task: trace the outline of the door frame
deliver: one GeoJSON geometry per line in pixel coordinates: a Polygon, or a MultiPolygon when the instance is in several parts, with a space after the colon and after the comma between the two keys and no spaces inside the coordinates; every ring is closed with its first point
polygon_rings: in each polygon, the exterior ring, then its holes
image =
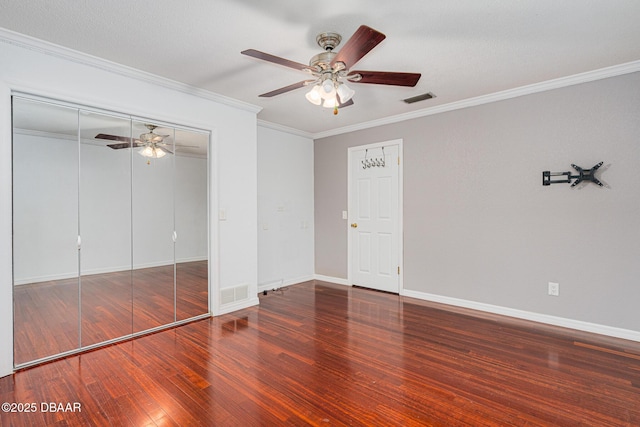
{"type": "Polygon", "coordinates": [[[348,147],[348,153],[347,160],[348,164],[347,181],[347,217],[345,227],[347,235],[347,281],[349,286],[353,286],[352,265],[353,235],[350,231],[350,225],[352,221],[351,215],[352,209],[352,158],[354,152],[367,149],[371,149],[395,145],[398,146],[398,203],[397,211],[398,217],[398,264],[399,268],[398,283],[398,294],[402,295],[404,290],[403,281],[404,274],[403,251],[403,165],[403,139],[395,139],[370,144],[348,147]]]}

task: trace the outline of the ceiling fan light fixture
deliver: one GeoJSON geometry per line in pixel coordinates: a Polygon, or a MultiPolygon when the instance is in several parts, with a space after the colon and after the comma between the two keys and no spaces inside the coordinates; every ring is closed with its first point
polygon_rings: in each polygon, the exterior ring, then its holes
{"type": "Polygon", "coordinates": [[[324,100],[328,100],[335,99],[336,97],[336,93],[337,93],[335,88],[332,88],[331,91],[327,92],[323,89],[320,89],[320,92],[321,96],[324,100]]]}
{"type": "Polygon", "coordinates": [[[322,88],[326,95],[329,96],[335,89],[335,84],[333,80],[329,78],[325,79],[322,83],[322,88]]]}
{"type": "Polygon", "coordinates": [[[341,103],[344,103],[348,101],[352,98],[355,93],[355,91],[347,86],[346,84],[342,83],[338,86],[337,91],[337,93],[341,101],[341,103]]]}
{"type": "Polygon", "coordinates": [[[315,105],[320,105],[322,102],[322,98],[320,94],[320,90],[318,85],[316,85],[312,87],[312,88],[305,96],[307,100],[311,103],[315,105]]]}
{"type": "Polygon", "coordinates": [[[335,96],[331,98],[326,98],[323,104],[323,107],[326,108],[334,108],[338,105],[337,100],[335,96]]]}
{"type": "Polygon", "coordinates": [[[138,151],[138,153],[144,157],[153,158],[161,158],[165,156],[166,152],[156,147],[148,146],[145,147],[138,151]]]}

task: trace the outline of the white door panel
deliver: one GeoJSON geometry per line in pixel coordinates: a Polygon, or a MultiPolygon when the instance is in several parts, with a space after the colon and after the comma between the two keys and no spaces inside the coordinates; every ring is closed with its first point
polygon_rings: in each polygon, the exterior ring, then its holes
{"type": "Polygon", "coordinates": [[[391,233],[378,233],[378,273],[379,275],[388,277],[391,276],[392,268],[391,263],[393,255],[392,245],[393,241],[393,237],[391,233]]]}
{"type": "Polygon", "coordinates": [[[399,262],[400,215],[399,198],[399,145],[394,145],[349,150],[350,166],[349,211],[350,225],[350,280],[352,284],[397,293],[399,292],[399,278],[398,274],[399,262]]]}

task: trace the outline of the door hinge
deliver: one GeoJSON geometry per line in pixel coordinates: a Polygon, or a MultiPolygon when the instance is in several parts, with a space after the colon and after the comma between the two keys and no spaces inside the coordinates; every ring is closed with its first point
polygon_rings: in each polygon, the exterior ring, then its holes
{"type": "Polygon", "coordinates": [[[398,157],[398,165],[400,165],[400,157],[398,157]]]}
{"type": "Polygon", "coordinates": [[[400,275],[400,266],[398,266],[397,269],[397,274],[400,275]]]}

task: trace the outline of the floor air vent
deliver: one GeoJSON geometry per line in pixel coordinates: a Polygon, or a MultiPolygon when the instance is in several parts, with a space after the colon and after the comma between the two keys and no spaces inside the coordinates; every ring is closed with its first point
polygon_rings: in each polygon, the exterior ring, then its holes
{"type": "Polygon", "coordinates": [[[248,297],[248,285],[242,285],[231,288],[225,288],[220,290],[220,298],[221,304],[227,304],[242,300],[246,300],[248,297]]]}

